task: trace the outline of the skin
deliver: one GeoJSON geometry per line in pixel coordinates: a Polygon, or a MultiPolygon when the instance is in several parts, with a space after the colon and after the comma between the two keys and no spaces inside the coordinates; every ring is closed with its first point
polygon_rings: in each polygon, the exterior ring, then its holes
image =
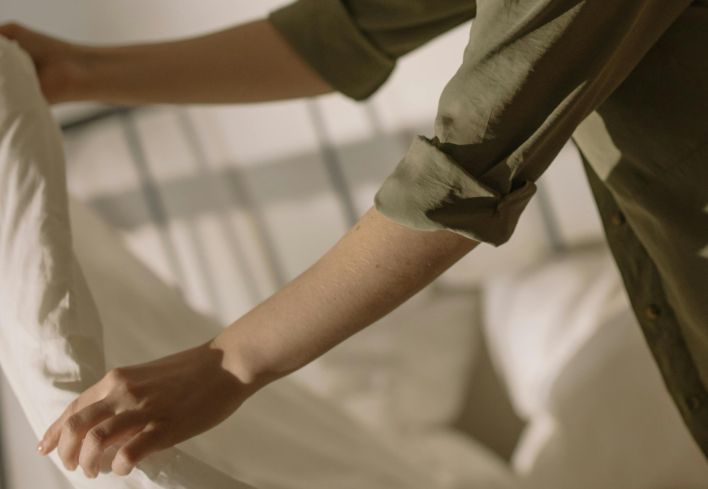
{"type": "MultiPolygon", "coordinates": [[[[104,378],[77,397],[47,430],[37,449],[44,456],[56,449],[68,471],[80,466],[89,479],[98,476],[99,461],[109,447],[118,446],[111,468],[116,475],[127,475],[143,458],[211,429],[236,411],[242,403],[264,386],[297,370],[398,307],[473,249],[479,242],[448,230],[423,231],[405,227],[385,217],[372,206],[346,234],[310,267],[206,343],[151,362],[111,369],[104,378]]],[[[0,34],[15,40],[32,55],[45,97],[51,102],[90,100],[132,105],[152,103],[247,103],[317,96],[334,90],[299,58],[265,18],[192,39],[164,43],[100,48],[78,45],[54,39],[15,24],[0,26],[0,34]],[[223,52],[229,52],[229,63],[223,63],[223,52]]]]}
{"type": "Polygon", "coordinates": [[[231,28],[197,37],[167,42],[108,47],[83,46],[52,38],[14,23],[0,26],[0,35],[16,40],[33,56],[45,96],[52,103],[87,100],[126,105],[164,103],[248,103],[316,96],[333,92],[332,88],[301,60],[270,23],[264,19],[241,24],[231,28]],[[228,53],[228,63],[224,63],[224,53],[228,53]]]}

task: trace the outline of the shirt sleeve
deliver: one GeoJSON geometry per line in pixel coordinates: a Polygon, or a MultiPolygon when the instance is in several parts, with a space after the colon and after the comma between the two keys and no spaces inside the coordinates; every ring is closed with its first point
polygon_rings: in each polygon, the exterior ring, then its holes
{"type": "Polygon", "coordinates": [[[268,18],[272,24],[294,50],[337,91],[355,100],[364,100],[374,93],[387,79],[395,67],[397,59],[446,31],[473,18],[476,10],[476,0],[297,0],[270,12],[268,18]]]}
{"type": "Polygon", "coordinates": [[[389,218],[407,227],[423,230],[447,229],[475,240],[499,246],[509,239],[523,210],[536,191],[535,182],[557,155],[581,121],[600,105],[629,74],[659,37],[690,4],[691,0],[487,0],[479,0],[460,68],[446,85],[439,99],[433,137],[418,135],[394,170],[384,181],[374,197],[375,208],[389,218]]]}

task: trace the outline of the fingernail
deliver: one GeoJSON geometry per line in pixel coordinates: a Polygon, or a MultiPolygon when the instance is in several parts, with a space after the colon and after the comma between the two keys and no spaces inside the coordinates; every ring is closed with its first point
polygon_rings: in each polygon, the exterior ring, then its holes
{"type": "Polygon", "coordinates": [[[43,454],[44,450],[44,448],[42,444],[38,444],[36,449],[38,453],[43,454]]]}

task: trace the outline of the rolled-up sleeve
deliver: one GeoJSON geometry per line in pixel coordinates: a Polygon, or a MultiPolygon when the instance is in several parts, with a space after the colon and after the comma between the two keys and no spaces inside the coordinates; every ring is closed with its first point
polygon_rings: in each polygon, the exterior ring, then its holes
{"type": "Polygon", "coordinates": [[[509,239],[523,210],[536,191],[535,182],[558,154],[582,120],[600,105],[629,74],[663,33],[690,4],[691,0],[479,0],[461,65],[440,95],[433,137],[418,135],[392,173],[386,178],[374,197],[374,205],[379,212],[405,226],[422,230],[446,229],[475,240],[499,246],[509,239]]]}
{"type": "Polygon", "coordinates": [[[337,91],[354,100],[364,100],[374,93],[388,78],[395,68],[398,58],[422,45],[442,33],[474,17],[476,6],[475,0],[297,0],[270,12],[267,18],[299,56],[337,91]]]}

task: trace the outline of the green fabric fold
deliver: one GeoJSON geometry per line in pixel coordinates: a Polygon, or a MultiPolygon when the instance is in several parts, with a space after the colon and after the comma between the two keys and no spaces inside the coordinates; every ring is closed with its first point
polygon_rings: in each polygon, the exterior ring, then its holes
{"type": "Polygon", "coordinates": [[[327,0],[299,0],[270,12],[267,17],[273,25],[284,37],[292,48],[326,81],[337,91],[356,101],[364,100],[370,96],[383,84],[393,71],[396,60],[377,48],[357,26],[341,1],[327,0]]]}
{"type": "Polygon", "coordinates": [[[521,214],[536,191],[536,184],[530,180],[524,180],[513,187],[510,192],[503,194],[463,169],[455,160],[441,150],[428,138],[419,134],[411,144],[406,154],[391,174],[386,178],[374,197],[375,208],[387,217],[410,228],[422,230],[449,230],[475,240],[491,244],[496,247],[506,242],[511,237],[521,214]]]}

